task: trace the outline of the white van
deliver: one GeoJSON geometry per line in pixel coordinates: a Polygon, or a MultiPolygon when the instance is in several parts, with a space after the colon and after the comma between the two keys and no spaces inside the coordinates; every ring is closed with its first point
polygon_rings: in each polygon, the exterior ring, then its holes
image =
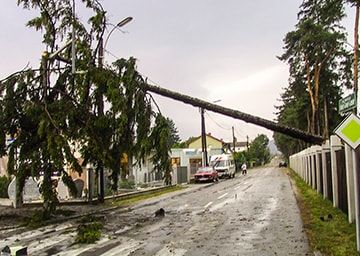
{"type": "Polygon", "coordinates": [[[236,169],[235,166],[235,162],[232,155],[228,154],[222,154],[220,155],[212,155],[210,158],[210,165],[214,167],[214,168],[218,173],[219,178],[225,178],[223,177],[234,178],[235,176],[236,169]]]}

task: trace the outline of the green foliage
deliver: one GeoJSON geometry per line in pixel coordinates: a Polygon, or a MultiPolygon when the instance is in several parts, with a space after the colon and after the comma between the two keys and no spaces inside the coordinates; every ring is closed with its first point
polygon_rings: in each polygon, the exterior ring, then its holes
{"type": "Polygon", "coordinates": [[[187,142],[183,141],[182,142],[174,143],[172,146],[172,148],[187,148],[188,146],[187,142]]]}
{"type": "MultiPolygon", "coordinates": [[[[292,127],[323,136],[327,139],[341,119],[338,110],[338,102],[344,89],[352,86],[351,55],[346,49],[346,35],[340,21],[345,17],[343,1],[330,0],[332,1],[303,1],[300,7],[296,29],[287,33],[284,39],[284,53],[278,58],[289,64],[290,77],[288,86],[281,96],[282,105],[278,106],[277,120],[279,124],[292,127]]],[[[275,142],[278,148],[286,157],[308,146],[300,140],[293,139],[281,134],[274,134],[275,142]]]]}
{"type": "Polygon", "coordinates": [[[111,205],[121,206],[136,202],[142,200],[159,196],[164,194],[169,193],[180,190],[181,190],[187,187],[181,186],[167,186],[166,189],[160,191],[147,194],[145,194],[138,196],[126,199],[119,200],[114,202],[111,202],[111,205]]]}
{"type": "Polygon", "coordinates": [[[168,121],[162,115],[158,114],[155,120],[155,125],[151,132],[150,137],[152,143],[152,147],[157,149],[151,158],[153,162],[154,166],[154,172],[163,172],[163,178],[166,185],[171,184],[171,173],[172,169],[170,155],[171,150],[171,146],[168,142],[168,138],[170,137],[170,129],[168,121]]]}
{"type": "Polygon", "coordinates": [[[77,228],[77,235],[75,239],[76,244],[77,243],[85,243],[87,244],[94,243],[100,239],[101,235],[101,230],[103,229],[103,225],[100,222],[102,218],[98,216],[88,215],[79,220],[78,223],[80,223],[78,227],[77,228]]]}
{"type": "Polygon", "coordinates": [[[84,26],[77,17],[73,20],[72,11],[72,3],[68,1],[49,1],[47,5],[37,1],[21,0],[17,3],[27,9],[39,10],[38,16],[29,21],[27,25],[43,33],[43,42],[50,53],[44,53],[38,69],[29,69],[14,73],[0,83],[0,107],[1,155],[5,154],[5,135],[16,137],[9,150],[8,172],[17,176],[20,194],[27,176],[44,177],[40,190],[44,199],[45,218],[49,216],[55,209],[57,202],[56,192],[51,179],[51,173],[59,170],[63,172],[63,181],[74,194],[75,188],[70,177],[64,171],[65,164],[73,171],[81,173],[82,169],[74,151],[80,151],[84,166],[89,163],[93,165],[98,175],[106,168],[110,171],[111,188],[116,191],[121,170],[121,160],[126,153],[131,167],[134,156],[140,165],[154,150],[156,169],[165,173],[165,180],[169,175],[169,140],[171,133],[160,116],[152,110],[152,98],[145,89],[146,80],[136,71],[136,58],[118,59],[111,67],[98,62],[99,49],[106,30],[107,16],[97,0],[82,1],[76,4],[84,4],[89,11],[88,24],[84,26]],[[86,71],[85,74],[72,74],[72,66],[66,60],[72,60],[71,47],[67,47],[59,54],[61,58],[48,58],[52,53],[70,39],[73,25],[77,33],[75,62],[77,71],[86,71]],[[105,101],[109,107],[105,110],[105,101]]]}
{"type": "Polygon", "coordinates": [[[120,189],[134,189],[135,187],[135,181],[136,180],[130,179],[126,181],[120,181],[119,186],[120,189]]]}
{"type": "Polygon", "coordinates": [[[5,176],[0,176],[0,198],[8,198],[8,187],[10,183],[11,179],[9,177],[5,176]]]}
{"type": "Polygon", "coordinates": [[[262,134],[256,137],[249,145],[248,157],[247,160],[253,162],[257,165],[265,164],[269,162],[270,160],[270,152],[268,148],[269,139],[268,139],[266,135],[262,134]]]}
{"type": "Polygon", "coordinates": [[[172,147],[175,148],[187,148],[190,143],[196,138],[194,137],[190,137],[185,141],[175,143],[172,147]]]}
{"type": "Polygon", "coordinates": [[[102,218],[98,216],[88,215],[77,221],[81,224],[77,227],[77,234],[75,240],[76,243],[89,244],[94,243],[99,240],[100,240],[101,234],[101,230],[103,229],[103,225],[101,223],[102,218]]]}
{"type": "Polygon", "coordinates": [[[168,123],[170,130],[170,135],[169,142],[170,148],[174,147],[174,145],[179,145],[181,140],[180,141],[179,133],[177,129],[173,120],[169,118],[166,118],[166,120],[168,123]]]}
{"type": "MultiPolygon", "coordinates": [[[[20,226],[31,228],[38,228],[46,225],[50,222],[52,221],[50,217],[45,215],[44,211],[37,210],[33,212],[31,216],[27,217],[23,217],[20,221],[20,226]]],[[[53,214],[59,216],[63,216],[67,217],[75,215],[75,211],[57,209],[59,210],[54,211],[53,214]]]]}
{"type": "Polygon", "coordinates": [[[36,228],[41,227],[46,225],[46,221],[45,220],[43,211],[35,211],[30,217],[26,217],[22,218],[20,222],[20,226],[31,228],[36,228]]]}
{"type": "Polygon", "coordinates": [[[104,226],[100,223],[96,222],[92,223],[83,224],[79,225],[77,229],[77,235],[75,239],[75,242],[78,243],[83,243],[87,244],[94,243],[99,240],[100,240],[101,234],[101,230],[103,227],[104,226]]]}
{"type": "Polygon", "coordinates": [[[241,166],[244,162],[245,163],[249,162],[248,155],[249,154],[245,151],[241,151],[243,152],[235,152],[233,153],[233,157],[235,162],[236,168],[236,170],[241,170],[241,166]]]}

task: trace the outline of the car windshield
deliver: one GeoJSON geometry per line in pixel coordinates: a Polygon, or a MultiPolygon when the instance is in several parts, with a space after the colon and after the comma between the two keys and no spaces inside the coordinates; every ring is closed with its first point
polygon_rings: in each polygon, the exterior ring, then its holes
{"type": "Polygon", "coordinates": [[[199,168],[197,172],[211,172],[213,170],[212,167],[202,167],[204,168],[199,168]]]}
{"type": "Polygon", "coordinates": [[[226,161],[224,160],[215,160],[211,162],[211,165],[217,167],[222,167],[226,166],[226,161]]]}

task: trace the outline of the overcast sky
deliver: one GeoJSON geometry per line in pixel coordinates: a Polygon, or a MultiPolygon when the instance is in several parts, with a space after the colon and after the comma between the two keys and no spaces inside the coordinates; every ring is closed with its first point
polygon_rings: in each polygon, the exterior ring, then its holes
{"type": "MultiPolygon", "coordinates": [[[[287,33],[295,28],[301,0],[227,0],[223,1],[207,0],[145,0],[99,0],[110,17],[110,23],[115,24],[130,15],[134,19],[122,28],[125,33],[117,30],[112,33],[106,46],[105,62],[112,63],[114,56],[128,58],[132,56],[138,60],[137,65],[138,70],[143,76],[148,78],[148,82],[187,95],[211,102],[221,100],[216,104],[270,120],[274,119],[276,110],[274,106],[279,104],[278,100],[283,88],[287,86],[288,74],[288,66],[276,58],[283,53],[283,39],[287,33]]],[[[24,25],[34,14],[17,6],[15,0],[2,0],[0,12],[0,26],[1,42],[0,53],[1,59],[0,80],[25,67],[29,63],[33,68],[38,68],[42,51],[46,48],[41,44],[42,34],[24,25]]],[[[206,122],[206,132],[226,141],[232,141],[232,126],[238,141],[245,141],[247,135],[251,141],[259,134],[265,134],[272,140],[272,131],[238,120],[207,111],[205,116],[206,122]]],[[[181,139],[185,140],[191,136],[199,136],[201,132],[199,109],[161,96],[154,95],[162,113],[175,122],[181,139]]],[[[79,7],[77,14],[86,23],[86,17],[79,7]]],[[[353,21],[349,13],[349,33],[351,33],[353,21]]],[[[75,1],[80,7],[80,0],[75,1]]]]}

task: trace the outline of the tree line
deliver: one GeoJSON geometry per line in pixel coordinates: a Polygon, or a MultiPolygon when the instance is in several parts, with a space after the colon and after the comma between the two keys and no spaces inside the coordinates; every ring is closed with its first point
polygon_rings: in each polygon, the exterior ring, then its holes
{"type": "MultiPolygon", "coordinates": [[[[345,91],[350,90],[356,94],[358,89],[358,34],[359,0],[348,0],[344,1],[334,0],[317,0],[313,1],[303,1],[298,12],[298,21],[294,30],[287,33],[284,39],[284,53],[277,58],[289,65],[289,83],[281,95],[281,103],[277,108],[277,123],[290,126],[317,135],[327,139],[344,117],[338,112],[338,103],[345,91]],[[354,29],[354,42],[347,42],[347,35],[342,23],[346,16],[345,9],[348,5],[355,12],[354,29]]],[[[277,146],[286,157],[305,148],[310,145],[303,141],[275,132],[274,137],[277,146]]]]}

